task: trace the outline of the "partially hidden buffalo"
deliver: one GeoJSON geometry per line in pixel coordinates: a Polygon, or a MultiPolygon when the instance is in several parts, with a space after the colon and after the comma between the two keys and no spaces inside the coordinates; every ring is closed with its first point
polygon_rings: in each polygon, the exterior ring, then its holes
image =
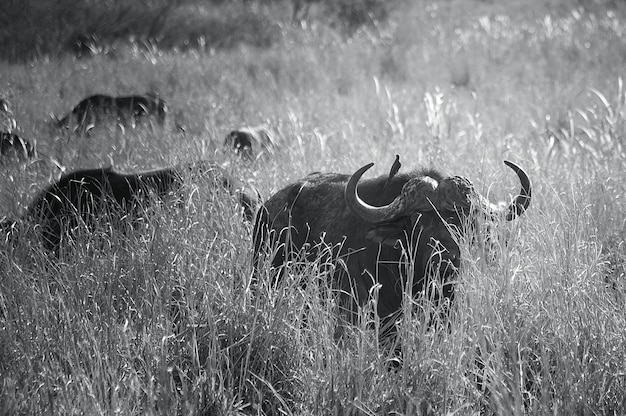
{"type": "Polygon", "coordinates": [[[497,205],[491,203],[476,191],[468,179],[458,176],[444,176],[433,169],[360,180],[373,163],[364,166],[351,175],[332,173],[315,173],[285,187],[267,200],[257,215],[254,241],[256,277],[264,255],[271,256],[272,267],[278,269],[272,275],[281,277],[284,273],[284,266],[296,260],[301,261],[303,253],[309,261],[332,247],[332,258],[338,261],[330,273],[332,288],[340,290],[340,305],[346,308],[349,320],[354,320],[355,306],[366,302],[373,287],[379,283],[377,311],[390,335],[395,332],[393,325],[401,310],[402,295],[409,282],[414,298],[424,293],[438,303],[444,299],[452,300],[454,292],[454,279],[460,265],[459,237],[464,231],[479,228],[471,224],[480,217],[486,220],[504,219],[513,220],[525,212],[531,201],[531,183],[526,173],[514,163],[504,161],[517,175],[521,183],[521,191],[509,204],[497,205]]]}
{"type": "Polygon", "coordinates": [[[13,133],[0,132],[0,155],[4,158],[16,158],[22,161],[34,158],[36,154],[34,146],[27,140],[13,133]]]}
{"type": "Polygon", "coordinates": [[[141,118],[149,116],[154,116],[159,124],[163,124],[166,118],[167,108],[165,101],[153,94],[140,95],[120,96],[116,97],[102,94],[98,94],[87,97],[78,103],[67,115],[57,121],[58,128],[68,128],[72,126],[78,131],[86,131],[92,126],[110,119],[114,119],[125,124],[133,122],[139,122],[141,118]]]}
{"type": "MultiPolygon", "coordinates": [[[[182,189],[186,179],[193,177],[200,177],[212,186],[220,187],[230,193],[242,207],[245,219],[250,222],[254,217],[256,209],[261,202],[258,192],[251,186],[233,177],[220,167],[212,163],[203,161],[174,167],[138,173],[119,173],[110,168],[103,168],[75,171],[65,175],[41,192],[30,205],[24,219],[35,227],[43,245],[48,250],[57,251],[67,233],[81,221],[89,227],[93,226],[98,217],[111,212],[124,216],[135,216],[150,198],[168,198],[182,189]]],[[[13,225],[5,222],[4,229],[10,229],[13,225]]]]}
{"type": "Polygon", "coordinates": [[[274,154],[276,149],[276,145],[270,128],[266,125],[261,125],[252,127],[243,127],[229,132],[224,141],[224,146],[231,149],[244,159],[253,160],[265,154],[274,154]]]}

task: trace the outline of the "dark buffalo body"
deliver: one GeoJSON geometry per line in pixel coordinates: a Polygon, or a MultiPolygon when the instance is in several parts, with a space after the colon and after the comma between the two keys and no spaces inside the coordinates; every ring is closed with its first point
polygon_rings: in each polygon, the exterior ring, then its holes
{"type": "Polygon", "coordinates": [[[446,177],[434,170],[384,176],[359,182],[360,177],[372,164],[363,167],[353,175],[316,173],[289,185],[272,196],[259,211],[255,228],[255,265],[259,266],[259,255],[263,253],[276,253],[272,260],[272,266],[279,268],[294,257],[292,253],[305,249],[311,259],[318,255],[320,242],[334,246],[333,255],[343,261],[331,277],[334,287],[351,296],[343,296],[349,309],[354,307],[352,299],[362,306],[375,282],[381,284],[377,308],[380,317],[393,317],[400,311],[403,292],[412,266],[412,292],[415,297],[425,290],[433,300],[452,299],[454,278],[460,264],[460,250],[457,242],[459,233],[463,232],[473,216],[479,213],[485,218],[497,216],[510,220],[524,212],[530,203],[531,185],[525,173],[515,165],[505,162],[518,173],[523,191],[506,207],[495,206],[478,194],[467,179],[460,177],[446,177]],[[411,254],[411,263],[403,259],[401,246],[407,248],[411,254]],[[438,290],[430,290],[429,281],[438,282],[438,290]]]}
{"type": "Polygon", "coordinates": [[[21,160],[26,160],[35,157],[35,149],[29,141],[13,133],[0,132],[0,155],[3,157],[15,157],[21,160]]]}
{"type": "Polygon", "coordinates": [[[27,220],[35,224],[47,249],[57,250],[68,230],[77,225],[78,219],[89,227],[101,216],[108,213],[137,216],[139,204],[143,204],[150,198],[164,198],[180,190],[187,176],[198,174],[213,179],[216,186],[220,186],[236,197],[244,210],[245,218],[250,222],[254,217],[256,208],[260,202],[258,194],[254,189],[231,176],[220,167],[207,162],[201,162],[192,164],[140,173],[125,174],[117,172],[109,168],[76,171],[65,175],[58,181],[40,193],[29,207],[27,213],[27,220]]]}
{"type": "Polygon", "coordinates": [[[107,118],[115,118],[123,122],[134,121],[138,121],[142,118],[151,115],[156,117],[158,122],[162,125],[165,120],[167,111],[166,103],[163,100],[152,94],[144,95],[136,95],[115,97],[101,94],[97,94],[86,98],[73,108],[73,110],[57,122],[59,127],[69,127],[73,122],[77,126],[84,129],[91,124],[101,122],[107,118]]]}

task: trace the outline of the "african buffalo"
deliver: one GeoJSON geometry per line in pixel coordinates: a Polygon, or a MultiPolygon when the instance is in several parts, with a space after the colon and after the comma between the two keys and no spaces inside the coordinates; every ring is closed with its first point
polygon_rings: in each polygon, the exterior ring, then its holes
{"type": "Polygon", "coordinates": [[[333,287],[341,292],[340,302],[346,309],[350,321],[354,319],[354,307],[365,303],[375,283],[379,283],[377,311],[390,333],[394,333],[393,324],[401,309],[403,288],[411,284],[413,297],[424,293],[434,301],[453,298],[454,279],[460,265],[460,252],[458,237],[479,218],[513,220],[525,212],[531,202],[531,183],[525,172],[513,163],[503,162],[515,171],[521,183],[521,192],[507,205],[495,205],[479,194],[468,179],[458,176],[444,176],[433,169],[386,176],[360,181],[361,177],[374,163],[364,166],[351,175],[332,173],[315,173],[285,187],[267,200],[257,215],[254,234],[255,274],[257,278],[263,256],[268,255],[280,277],[284,266],[303,253],[311,260],[331,247],[333,259],[340,259],[330,277],[333,287]]]}
{"type": "MultiPolygon", "coordinates": [[[[24,219],[35,226],[45,248],[52,251],[57,251],[67,232],[81,222],[92,228],[100,215],[117,213],[119,217],[129,215],[134,216],[141,212],[141,204],[154,197],[163,199],[181,190],[186,178],[191,175],[212,180],[216,186],[221,187],[235,197],[243,208],[245,219],[251,222],[261,198],[255,189],[230,175],[220,167],[208,162],[198,162],[170,168],[130,174],[117,172],[110,168],[103,168],[75,171],[64,176],[41,192],[30,205],[24,219]]],[[[8,229],[9,224],[5,222],[4,228],[8,229]]]]}
{"type": "Polygon", "coordinates": [[[74,125],[77,130],[87,131],[91,126],[104,121],[108,119],[113,118],[124,123],[133,122],[137,122],[143,117],[151,115],[156,117],[158,123],[162,125],[166,119],[167,107],[165,102],[157,96],[153,94],[124,96],[116,97],[100,94],[87,97],[77,105],[64,117],[57,121],[57,127],[62,128],[67,128],[74,125]]]}
{"type": "Polygon", "coordinates": [[[35,149],[29,141],[13,133],[0,132],[0,155],[4,157],[10,157],[14,156],[23,161],[34,158],[36,156],[35,149]]]}
{"type": "Polygon", "coordinates": [[[252,160],[259,157],[263,154],[274,154],[276,148],[273,136],[269,127],[265,125],[260,125],[253,127],[243,127],[239,129],[231,131],[226,137],[224,141],[224,146],[228,148],[232,148],[235,153],[245,159],[252,160]]]}

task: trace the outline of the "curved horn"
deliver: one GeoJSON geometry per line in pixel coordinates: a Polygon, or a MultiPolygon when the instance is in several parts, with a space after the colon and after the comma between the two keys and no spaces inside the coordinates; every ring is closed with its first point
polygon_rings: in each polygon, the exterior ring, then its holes
{"type": "Polygon", "coordinates": [[[398,197],[390,204],[380,207],[371,206],[362,200],[359,196],[357,190],[357,185],[362,175],[374,165],[374,163],[369,163],[358,170],[352,175],[345,189],[344,195],[347,206],[354,215],[367,222],[372,223],[377,223],[394,219],[399,212],[403,211],[402,206],[403,205],[402,198],[398,197]]]}
{"type": "Polygon", "coordinates": [[[514,170],[520,180],[521,186],[520,192],[511,202],[508,206],[504,207],[491,203],[485,198],[479,195],[480,202],[485,211],[493,215],[505,215],[506,220],[510,221],[515,219],[524,213],[529,206],[531,201],[532,187],[530,179],[523,169],[512,162],[504,160],[504,163],[513,170],[514,170]]]}
{"type": "Polygon", "coordinates": [[[521,189],[519,193],[508,206],[508,212],[506,216],[507,221],[511,221],[524,213],[529,206],[531,201],[532,187],[530,179],[523,169],[511,162],[505,160],[504,163],[516,172],[521,184],[521,189]]]}

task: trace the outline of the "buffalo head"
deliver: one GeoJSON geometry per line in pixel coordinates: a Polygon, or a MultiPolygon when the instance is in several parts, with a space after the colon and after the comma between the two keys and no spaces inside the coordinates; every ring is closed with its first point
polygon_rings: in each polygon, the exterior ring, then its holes
{"type": "Polygon", "coordinates": [[[400,193],[391,203],[380,206],[372,206],[360,198],[357,191],[357,186],[361,177],[374,163],[365,165],[354,173],[346,185],[345,194],[346,204],[351,213],[371,225],[364,238],[379,244],[394,247],[404,243],[406,248],[413,247],[415,280],[421,291],[423,279],[434,271],[438,271],[439,277],[443,284],[443,296],[450,298],[453,292],[451,279],[460,265],[460,249],[456,241],[468,222],[481,216],[489,219],[502,218],[509,221],[515,219],[528,208],[531,198],[531,186],[529,178],[521,168],[509,161],[504,162],[517,173],[521,183],[521,192],[506,206],[493,204],[477,192],[469,180],[461,176],[443,177],[432,173],[411,178],[403,185],[400,193]]]}

